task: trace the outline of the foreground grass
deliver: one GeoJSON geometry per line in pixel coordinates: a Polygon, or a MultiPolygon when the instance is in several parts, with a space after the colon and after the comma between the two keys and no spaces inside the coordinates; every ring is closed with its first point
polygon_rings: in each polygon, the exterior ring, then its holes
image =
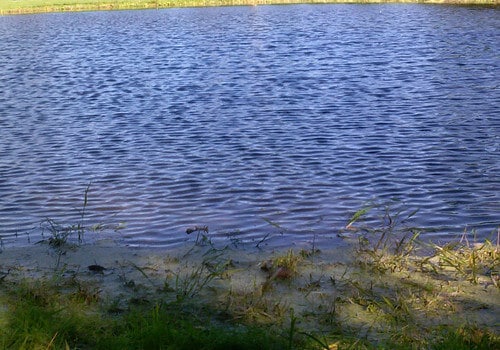
{"type": "Polygon", "coordinates": [[[287,328],[240,324],[217,320],[212,312],[218,312],[203,307],[180,303],[165,304],[143,301],[144,305],[130,305],[127,310],[115,311],[111,305],[94,301],[90,302],[76,291],[69,294],[61,294],[56,285],[39,281],[26,282],[11,288],[7,299],[10,303],[8,316],[1,334],[0,346],[4,349],[166,349],[332,349],[352,348],[359,349],[384,348],[398,349],[411,348],[454,349],[495,349],[500,345],[499,337],[490,331],[470,325],[465,325],[458,327],[444,326],[435,330],[429,330],[434,338],[430,343],[419,340],[416,344],[409,339],[394,339],[376,343],[356,336],[356,334],[336,325],[330,335],[307,333],[294,326],[298,319],[292,319],[287,328]]]}
{"type": "MultiPolygon", "coordinates": [[[[445,245],[418,244],[415,233],[407,238],[393,226],[366,230],[359,234],[359,240],[345,257],[339,251],[322,252],[315,248],[297,251],[271,252],[264,257],[250,253],[246,260],[241,246],[215,247],[208,239],[198,243],[178,256],[158,256],[138,262],[108,266],[106,270],[73,268],[70,263],[71,255],[86,250],[85,246],[68,248],[54,260],[54,268],[37,274],[23,266],[0,264],[0,348],[9,349],[296,349],[369,349],[380,348],[403,349],[489,349],[500,348],[499,322],[498,318],[500,289],[499,248],[488,240],[478,245],[464,241],[445,245]]],[[[43,248],[51,251],[62,246],[43,248]]]]}
{"type": "Polygon", "coordinates": [[[77,11],[104,10],[135,9],[152,9],[176,7],[226,6],[243,5],[287,4],[308,3],[375,3],[398,2],[418,3],[441,4],[468,4],[491,5],[498,5],[498,0],[2,0],[0,3],[0,15],[52,12],[77,11]]]}
{"type": "Polygon", "coordinates": [[[58,285],[44,281],[24,281],[19,285],[11,288],[7,298],[10,302],[6,325],[0,333],[2,337],[0,343],[3,349],[34,349],[39,348],[50,349],[78,348],[107,349],[159,349],[163,348],[182,349],[254,349],[263,347],[269,349],[281,349],[285,347],[285,341],[262,328],[252,327],[229,328],[222,325],[210,325],[203,322],[203,312],[195,314],[192,310],[186,311],[179,305],[151,304],[145,301],[143,306],[132,305],[126,310],[114,311],[111,305],[94,300],[90,300],[78,290],[71,290],[70,294],[60,292],[58,285]]]}

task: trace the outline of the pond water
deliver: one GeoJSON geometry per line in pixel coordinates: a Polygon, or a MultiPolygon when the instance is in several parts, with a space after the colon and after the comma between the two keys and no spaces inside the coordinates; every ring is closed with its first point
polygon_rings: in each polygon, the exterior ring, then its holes
{"type": "Polygon", "coordinates": [[[46,217],[65,225],[80,223],[83,206],[85,226],[97,223],[122,229],[104,231],[128,244],[164,248],[195,239],[184,232],[193,225],[206,225],[213,240],[228,239],[289,246],[313,241],[340,244],[340,233],[353,213],[367,206],[376,207],[366,215],[369,223],[387,207],[403,216],[418,209],[408,224],[423,228],[422,236],[435,240],[455,238],[467,230],[487,239],[500,226],[500,15],[499,8],[387,4],[383,5],[307,5],[174,9],[146,11],[93,12],[0,17],[0,236],[4,244],[22,245],[39,240],[43,230],[47,233],[46,217]]]}

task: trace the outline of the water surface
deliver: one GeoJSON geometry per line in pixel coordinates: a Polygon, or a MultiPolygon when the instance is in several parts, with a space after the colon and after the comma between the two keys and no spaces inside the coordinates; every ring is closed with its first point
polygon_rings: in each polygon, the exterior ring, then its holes
{"type": "Polygon", "coordinates": [[[40,239],[42,221],[48,217],[66,225],[79,222],[86,187],[91,182],[85,214],[85,225],[101,222],[107,225],[127,224],[118,233],[110,232],[127,244],[157,247],[171,246],[191,238],[184,231],[192,225],[207,225],[213,238],[258,241],[265,237],[277,237],[276,244],[288,245],[319,240],[339,244],[338,234],[355,211],[367,205],[390,206],[394,212],[419,210],[410,223],[423,228],[432,240],[458,236],[466,229],[487,238],[500,224],[500,94],[499,90],[500,14],[497,8],[411,5],[300,5],[74,13],[0,17],[0,237],[10,244],[23,244],[40,239]]]}

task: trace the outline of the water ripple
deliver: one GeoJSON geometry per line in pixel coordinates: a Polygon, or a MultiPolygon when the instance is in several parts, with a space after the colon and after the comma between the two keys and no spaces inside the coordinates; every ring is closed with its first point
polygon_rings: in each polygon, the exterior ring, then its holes
{"type": "Polygon", "coordinates": [[[40,223],[47,217],[69,224],[80,221],[84,190],[91,181],[85,221],[112,224],[127,223],[120,236],[128,245],[171,246],[191,238],[183,232],[193,224],[208,225],[214,239],[234,238],[257,242],[266,237],[281,237],[284,245],[315,239],[337,244],[336,236],[352,213],[364,205],[390,205],[395,209],[420,209],[412,224],[429,229],[428,238],[444,238],[461,233],[467,225],[485,237],[499,226],[500,199],[499,59],[498,10],[489,8],[435,7],[408,5],[327,5],[313,6],[183,9],[35,15],[0,18],[0,236],[5,241],[27,232],[34,241],[41,233],[40,223]]]}

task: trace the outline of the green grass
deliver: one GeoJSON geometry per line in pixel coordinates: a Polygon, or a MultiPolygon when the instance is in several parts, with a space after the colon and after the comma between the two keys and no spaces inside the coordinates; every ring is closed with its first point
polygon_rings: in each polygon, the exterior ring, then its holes
{"type": "Polygon", "coordinates": [[[147,9],[177,7],[225,6],[242,5],[286,4],[305,3],[383,3],[387,2],[432,3],[467,4],[498,5],[498,0],[2,0],[0,3],[0,15],[51,12],[103,10],[136,9],[147,9]]]}
{"type": "MultiPolygon", "coordinates": [[[[153,301],[137,306],[132,305],[118,313],[114,313],[107,303],[96,300],[90,302],[73,291],[69,295],[61,293],[57,284],[37,281],[24,281],[19,285],[8,287],[8,309],[5,321],[6,325],[0,330],[0,348],[5,349],[200,349],[339,349],[345,348],[360,349],[390,348],[394,349],[417,348],[442,349],[492,349],[500,346],[500,337],[490,331],[472,326],[465,325],[456,328],[447,326],[434,330],[427,329],[434,337],[433,342],[426,342],[422,334],[414,333],[411,340],[408,333],[392,333],[387,339],[375,341],[360,337],[356,338],[355,333],[335,324],[331,325],[331,334],[317,334],[301,331],[299,325],[302,319],[290,312],[288,323],[280,327],[230,322],[220,317],[220,310],[180,303],[165,303],[153,301]]],[[[398,318],[398,322],[406,322],[405,318],[398,318]]]]}
{"type": "Polygon", "coordinates": [[[206,323],[199,313],[184,311],[179,304],[165,305],[160,303],[143,306],[132,306],[118,316],[106,311],[106,305],[95,301],[89,302],[74,290],[67,294],[63,294],[59,291],[60,285],[37,281],[25,281],[18,285],[9,287],[7,324],[0,332],[0,347],[4,349],[64,349],[68,348],[91,349],[252,349],[260,348],[267,349],[285,349],[286,339],[275,335],[263,328],[206,323]]]}

